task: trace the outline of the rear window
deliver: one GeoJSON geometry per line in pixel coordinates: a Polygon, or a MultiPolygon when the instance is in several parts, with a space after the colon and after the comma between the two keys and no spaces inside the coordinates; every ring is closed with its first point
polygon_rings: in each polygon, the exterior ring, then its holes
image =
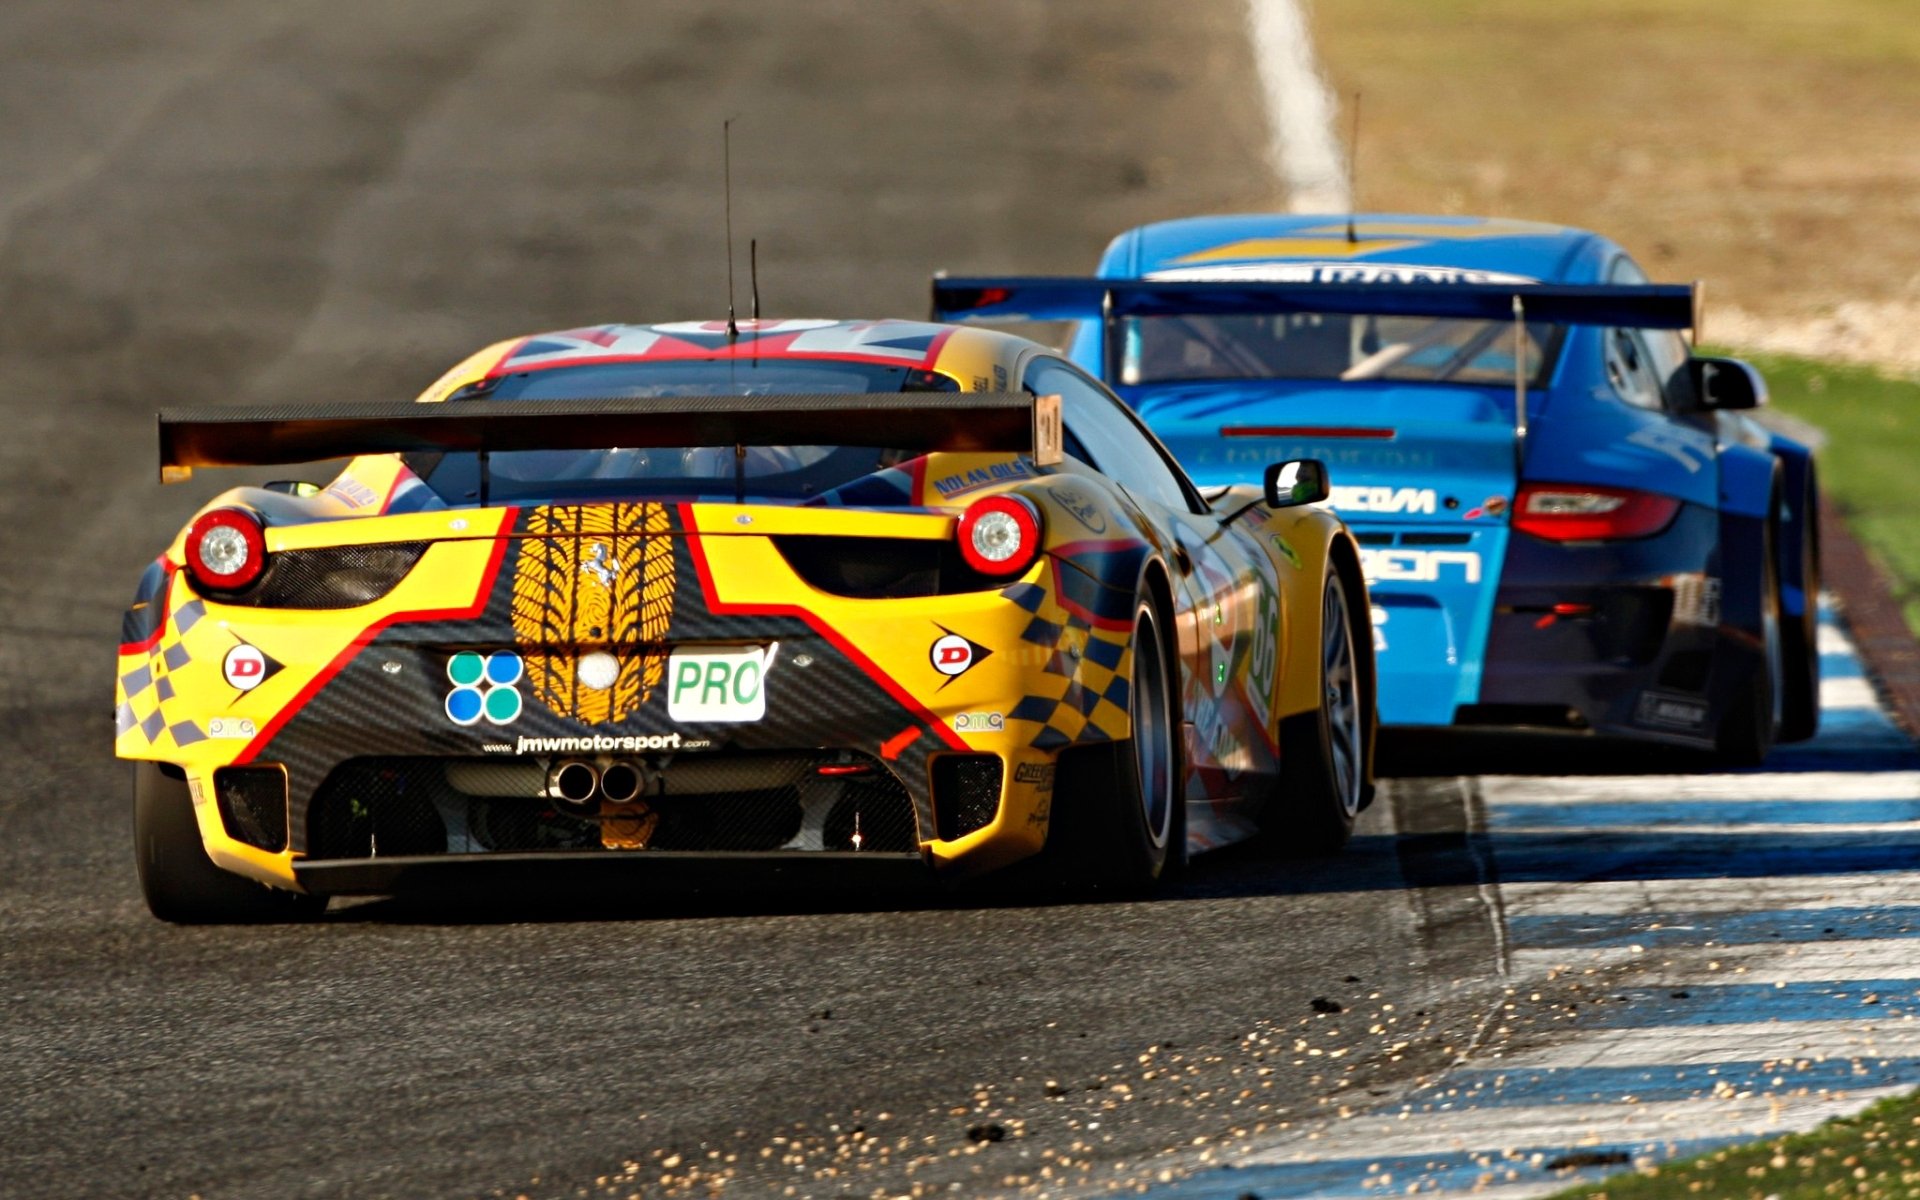
{"type": "MultiPolygon", "coordinates": [[[[1509,322],[1325,313],[1236,314],[1129,317],[1122,322],[1121,383],[1130,385],[1207,380],[1285,379],[1353,381],[1378,380],[1470,384],[1511,384],[1515,374],[1514,329],[1509,322]]],[[[1560,326],[1529,322],[1521,349],[1522,366],[1530,386],[1542,385],[1550,373],[1563,331],[1560,326]]]]}
{"type": "MultiPolygon", "coordinates": [[[[590,450],[535,450],[492,452],[487,459],[485,498],[490,503],[545,502],[623,498],[713,499],[802,503],[916,457],[918,452],[861,446],[820,444],[780,446],[609,447],[590,450]]],[[[514,373],[460,390],[445,404],[484,403],[490,400],[649,398],[703,395],[848,394],[960,391],[957,381],[923,369],[835,360],[806,361],[741,359],[604,363],[514,373]]],[[[443,501],[457,506],[481,500],[481,466],[474,453],[406,454],[406,463],[443,501]]]]}

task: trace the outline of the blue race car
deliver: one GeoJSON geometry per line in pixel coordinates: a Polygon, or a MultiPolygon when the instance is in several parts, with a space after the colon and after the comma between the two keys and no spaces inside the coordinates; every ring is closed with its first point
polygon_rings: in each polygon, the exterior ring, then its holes
{"type": "Polygon", "coordinates": [[[1775,742],[1810,738],[1818,723],[1816,478],[1809,448],[1760,426],[1748,413],[1767,399],[1759,373],[1741,361],[1695,355],[1679,331],[1697,326],[1695,288],[1653,284],[1619,246],[1589,231],[1514,221],[1447,217],[1254,215],[1190,218],[1135,228],[1111,242],[1095,278],[936,278],[935,315],[955,321],[1074,320],[1071,357],[1131,403],[1202,487],[1239,481],[1255,463],[1318,457],[1332,468],[1332,501],[1362,543],[1371,588],[1383,724],[1404,727],[1502,726],[1624,736],[1714,751],[1728,764],[1757,764],[1775,742]]]}

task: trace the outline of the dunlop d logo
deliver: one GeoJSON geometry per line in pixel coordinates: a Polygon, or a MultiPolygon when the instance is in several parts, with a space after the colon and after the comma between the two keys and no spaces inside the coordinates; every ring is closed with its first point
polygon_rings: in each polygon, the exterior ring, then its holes
{"type": "Polygon", "coordinates": [[[668,511],[665,505],[648,503],[541,507],[530,512],[514,570],[512,616],[515,637],[525,652],[527,684],[534,696],[556,713],[590,724],[621,722],[644,704],[662,679],[667,659],[663,645],[671,617],[675,583],[674,557],[668,511]],[[620,661],[614,684],[601,690],[583,687],[577,679],[574,648],[584,645],[604,646],[620,661]]]}

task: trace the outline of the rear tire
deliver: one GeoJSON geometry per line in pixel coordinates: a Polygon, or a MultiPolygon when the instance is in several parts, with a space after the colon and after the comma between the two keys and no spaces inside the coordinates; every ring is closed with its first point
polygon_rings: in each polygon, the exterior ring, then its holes
{"type": "Polygon", "coordinates": [[[1770,752],[1781,725],[1783,637],[1775,552],[1776,542],[1772,523],[1768,524],[1763,555],[1764,575],[1761,582],[1762,616],[1762,649],[1758,661],[1751,665],[1748,681],[1739,688],[1723,716],[1716,734],[1716,755],[1724,767],[1747,768],[1759,766],[1770,752]]]}
{"type": "Polygon", "coordinates": [[[1136,607],[1129,696],[1132,736],[1108,745],[1068,751],[1062,758],[1056,811],[1049,838],[1070,882],[1123,892],[1146,891],[1184,858],[1185,825],[1175,692],[1161,617],[1151,602],[1143,598],[1136,607]]]}
{"type": "Polygon", "coordinates": [[[317,918],[326,908],[327,898],[271,888],[217,867],[205,852],[186,779],[171,776],[156,762],[135,762],[133,792],[133,827],[138,875],[148,907],[155,917],[177,924],[215,924],[293,922],[317,918]]]}
{"type": "Polygon", "coordinates": [[[1371,708],[1359,670],[1345,585],[1337,571],[1331,569],[1323,589],[1318,709],[1283,718],[1278,728],[1282,771],[1278,789],[1261,820],[1268,837],[1286,853],[1302,856],[1332,854],[1344,847],[1367,797],[1367,748],[1371,708]]]}
{"type": "Polygon", "coordinates": [[[1784,689],[1781,726],[1777,740],[1784,743],[1807,740],[1817,733],[1819,725],[1820,660],[1818,646],[1820,575],[1817,492],[1810,478],[1802,500],[1801,514],[1806,526],[1801,541],[1801,576],[1805,607],[1801,617],[1782,620],[1782,658],[1784,689]]]}

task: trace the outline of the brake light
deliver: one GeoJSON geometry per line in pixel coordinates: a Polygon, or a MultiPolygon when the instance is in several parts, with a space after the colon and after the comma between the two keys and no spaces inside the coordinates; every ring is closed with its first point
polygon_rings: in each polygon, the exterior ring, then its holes
{"type": "Polygon", "coordinates": [[[187,566],[195,582],[207,590],[236,591],[249,587],[258,580],[266,566],[266,550],[262,525],[258,517],[247,509],[223,508],[205,513],[195,520],[189,530],[185,543],[187,566]]]}
{"type": "Polygon", "coordinates": [[[1667,528],[1679,510],[1679,500],[1646,492],[1593,485],[1527,484],[1521,488],[1515,502],[1513,523],[1516,528],[1545,540],[1562,541],[1619,540],[1650,536],[1667,528]]]}
{"type": "Polygon", "coordinates": [[[1000,495],[985,498],[971,505],[958,521],[957,536],[962,557],[973,570],[991,576],[1012,576],[1024,573],[1038,555],[1042,538],[1039,512],[1030,502],[1015,496],[1000,495]]]}

